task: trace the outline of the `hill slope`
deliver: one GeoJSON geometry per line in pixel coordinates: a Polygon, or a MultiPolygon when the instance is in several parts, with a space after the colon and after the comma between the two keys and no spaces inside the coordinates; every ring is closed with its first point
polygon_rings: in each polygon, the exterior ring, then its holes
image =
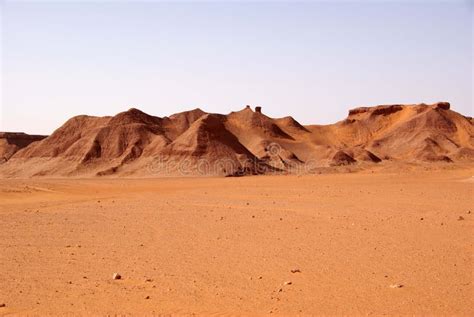
{"type": "Polygon", "coordinates": [[[349,166],[367,167],[374,164],[396,162],[423,164],[434,162],[456,163],[461,162],[474,163],[474,128],[472,119],[450,110],[450,103],[443,102],[432,105],[385,105],[373,107],[361,107],[350,110],[347,118],[334,124],[303,126],[291,117],[275,119],[264,115],[259,107],[255,112],[248,106],[242,110],[225,115],[205,113],[200,108],[163,118],[152,116],[133,108],[112,117],[77,116],[72,118],[48,137],[38,137],[30,144],[26,141],[13,148],[0,144],[5,163],[0,166],[0,173],[3,177],[126,175],[140,176],[159,175],[235,175],[258,174],[277,171],[287,173],[307,171],[320,167],[349,166]]]}
{"type": "Polygon", "coordinates": [[[36,135],[29,135],[24,133],[18,132],[0,132],[0,164],[1,164],[7,161],[18,151],[34,142],[39,141],[47,137],[48,136],[36,135]]]}

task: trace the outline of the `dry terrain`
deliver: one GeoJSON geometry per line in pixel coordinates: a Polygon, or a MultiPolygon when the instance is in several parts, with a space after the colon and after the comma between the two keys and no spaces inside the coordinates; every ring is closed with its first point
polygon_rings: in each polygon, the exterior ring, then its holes
{"type": "Polygon", "coordinates": [[[166,178],[132,179],[111,178],[7,179],[0,180],[0,294],[0,315],[17,314],[125,314],[228,315],[399,314],[425,314],[474,315],[473,275],[474,168],[449,170],[398,172],[385,171],[295,176],[257,176],[238,178],[166,178]],[[122,280],[111,279],[115,272],[122,274],[122,280]]]}
{"type": "Polygon", "coordinates": [[[464,164],[474,162],[474,127],[472,118],[454,111],[446,101],[433,104],[397,105],[383,105],[350,109],[345,119],[330,125],[302,125],[292,117],[272,118],[263,113],[260,106],[252,110],[250,106],[228,114],[207,113],[198,108],[164,117],[153,116],[134,108],[111,116],[100,117],[81,115],[73,117],[47,137],[31,136],[15,133],[0,133],[0,177],[7,178],[52,177],[89,177],[98,176],[157,177],[186,174],[204,176],[233,176],[281,173],[298,174],[301,170],[310,171],[320,168],[350,166],[356,169],[370,169],[381,163],[406,164],[464,164]]]}

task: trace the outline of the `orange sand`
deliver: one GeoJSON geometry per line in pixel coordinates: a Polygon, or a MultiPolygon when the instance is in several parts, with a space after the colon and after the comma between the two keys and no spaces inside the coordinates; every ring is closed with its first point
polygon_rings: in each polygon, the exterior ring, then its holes
{"type": "Polygon", "coordinates": [[[402,173],[365,173],[295,176],[261,176],[237,178],[90,179],[70,179],[0,180],[0,305],[0,314],[103,314],[130,313],[225,315],[395,314],[445,314],[474,315],[472,260],[474,235],[473,168],[463,170],[402,173]],[[123,280],[112,280],[114,272],[122,274],[123,280]]]}

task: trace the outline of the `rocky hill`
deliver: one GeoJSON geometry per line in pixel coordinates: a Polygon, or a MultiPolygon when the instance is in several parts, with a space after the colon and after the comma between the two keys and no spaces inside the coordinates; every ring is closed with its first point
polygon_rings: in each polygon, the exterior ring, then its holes
{"type": "Polygon", "coordinates": [[[0,164],[4,163],[10,159],[16,152],[33,142],[40,141],[48,136],[36,135],[29,135],[24,133],[18,132],[0,132],[0,164]]]}
{"type": "Polygon", "coordinates": [[[356,108],[349,111],[347,118],[334,124],[303,126],[291,117],[271,118],[263,114],[259,106],[255,111],[248,106],[241,110],[227,115],[207,113],[198,109],[163,117],[152,116],[134,108],[111,117],[76,116],[72,118],[48,137],[19,134],[0,134],[0,153],[6,163],[0,165],[0,175],[5,177],[58,176],[100,176],[109,175],[132,176],[177,175],[215,175],[234,176],[280,172],[290,173],[313,170],[322,167],[353,166],[365,167],[380,164],[402,162],[416,164],[474,162],[474,127],[472,118],[466,117],[450,109],[450,104],[445,101],[431,105],[386,105],[356,108]]]}

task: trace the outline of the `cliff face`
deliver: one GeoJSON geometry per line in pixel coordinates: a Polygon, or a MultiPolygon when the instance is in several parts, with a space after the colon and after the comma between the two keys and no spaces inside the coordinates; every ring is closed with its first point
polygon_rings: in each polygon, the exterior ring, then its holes
{"type": "Polygon", "coordinates": [[[70,119],[49,137],[7,133],[0,136],[5,164],[0,169],[0,174],[8,177],[93,175],[122,175],[143,176],[167,174],[234,175],[258,174],[276,171],[286,172],[324,166],[359,165],[376,164],[382,162],[410,162],[424,164],[431,162],[474,162],[474,129],[472,119],[451,111],[449,103],[442,102],[431,105],[386,105],[371,107],[361,107],[350,110],[347,118],[334,124],[303,126],[291,117],[274,119],[265,115],[260,107],[255,112],[249,107],[226,115],[212,114],[196,109],[161,118],[149,115],[134,108],[111,117],[78,116],[70,119]]]}
{"type": "Polygon", "coordinates": [[[4,163],[10,159],[17,151],[27,146],[33,142],[40,141],[48,136],[36,135],[29,135],[24,133],[18,132],[0,132],[0,164],[4,163]]]}

